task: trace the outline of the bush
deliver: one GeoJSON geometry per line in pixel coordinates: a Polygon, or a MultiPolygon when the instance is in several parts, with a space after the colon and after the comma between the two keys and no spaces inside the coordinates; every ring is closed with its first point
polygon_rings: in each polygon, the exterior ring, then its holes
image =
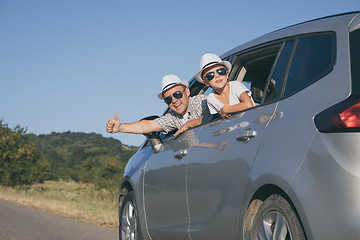
{"type": "Polygon", "coordinates": [[[90,182],[94,183],[97,188],[105,188],[109,189],[113,191],[117,189],[121,179],[121,176],[123,172],[125,163],[119,161],[119,157],[115,155],[102,155],[100,156],[96,156],[87,158],[83,163],[82,168],[83,166],[83,172],[82,181],[86,182],[90,182]]]}
{"type": "Polygon", "coordinates": [[[51,178],[49,163],[44,159],[43,155],[34,144],[30,142],[28,138],[25,134],[27,130],[18,126],[11,130],[6,123],[5,125],[1,119],[0,121],[0,184],[7,186],[12,186],[26,184],[30,184],[43,181],[51,178]]]}

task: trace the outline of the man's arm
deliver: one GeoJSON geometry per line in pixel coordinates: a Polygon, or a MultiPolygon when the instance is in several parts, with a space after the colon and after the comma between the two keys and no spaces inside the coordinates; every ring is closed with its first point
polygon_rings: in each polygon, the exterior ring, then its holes
{"type": "Polygon", "coordinates": [[[200,118],[187,121],[174,135],[175,136],[177,136],[182,133],[186,131],[190,128],[193,128],[201,124],[203,117],[202,115],[200,118]]]}
{"type": "Polygon", "coordinates": [[[126,133],[143,134],[152,132],[163,131],[163,130],[157,122],[153,120],[143,120],[135,122],[129,123],[121,124],[117,114],[115,112],[114,119],[109,120],[106,127],[106,131],[110,133],[122,132],[126,133]]]}

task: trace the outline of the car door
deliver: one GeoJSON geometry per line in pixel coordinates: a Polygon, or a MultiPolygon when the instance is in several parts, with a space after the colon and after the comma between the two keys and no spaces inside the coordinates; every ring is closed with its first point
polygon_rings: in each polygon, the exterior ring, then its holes
{"type": "Polygon", "coordinates": [[[191,148],[191,153],[188,165],[188,193],[190,216],[190,230],[192,239],[221,239],[225,234],[228,239],[235,239],[238,220],[239,208],[244,191],[243,185],[245,187],[250,170],[264,131],[269,120],[272,116],[276,105],[266,105],[268,106],[253,109],[239,114],[234,115],[231,119],[223,120],[219,119],[209,124],[204,125],[198,135],[199,144],[191,148]]]}
{"type": "Polygon", "coordinates": [[[163,150],[156,154],[152,154],[149,158],[146,165],[144,180],[144,200],[147,224],[150,236],[154,239],[178,239],[180,240],[189,239],[188,229],[189,223],[188,211],[186,197],[186,171],[188,155],[187,154],[194,138],[191,133],[193,131],[189,131],[177,138],[164,138],[163,146],[163,150]]]}
{"type": "Polygon", "coordinates": [[[235,79],[241,81],[251,89],[254,100],[260,104],[245,111],[235,114],[227,119],[219,119],[203,126],[197,136],[199,144],[191,148],[188,163],[188,174],[187,178],[188,190],[188,202],[190,214],[190,233],[192,239],[222,239],[225,235],[227,239],[236,239],[239,220],[240,208],[242,204],[245,187],[249,179],[250,172],[264,133],[270,122],[278,119],[279,114],[276,110],[277,104],[276,100],[282,87],[282,71],[275,71],[275,64],[282,65],[284,69],[291,51],[291,46],[286,47],[282,43],[262,49],[257,50],[252,54],[247,53],[246,57],[239,55],[233,64],[233,71],[237,71],[237,74],[233,74],[235,79]],[[263,105],[265,98],[268,103],[263,105]]]}

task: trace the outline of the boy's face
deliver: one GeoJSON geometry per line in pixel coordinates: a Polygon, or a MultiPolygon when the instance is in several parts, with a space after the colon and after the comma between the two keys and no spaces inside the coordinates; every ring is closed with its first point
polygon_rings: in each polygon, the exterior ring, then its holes
{"type": "Polygon", "coordinates": [[[210,67],[204,71],[203,72],[203,83],[208,86],[212,87],[213,89],[217,89],[225,87],[226,84],[229,76],[229,72],[227,70],[225,66],[218,64],[211,67],[210,67]]]}

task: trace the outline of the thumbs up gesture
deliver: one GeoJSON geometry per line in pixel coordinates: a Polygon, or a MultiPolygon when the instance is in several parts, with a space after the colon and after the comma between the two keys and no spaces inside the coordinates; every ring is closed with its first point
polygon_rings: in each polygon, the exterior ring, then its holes
{"type": "Polygon", "coordinates": [[[107,122],[106,131],[109,133],[115,133],[119,132],[120,125],[120,121],[118,117],[118,114],[116,113],[115,112],[114,119],[112,119],[107,122]]]}

